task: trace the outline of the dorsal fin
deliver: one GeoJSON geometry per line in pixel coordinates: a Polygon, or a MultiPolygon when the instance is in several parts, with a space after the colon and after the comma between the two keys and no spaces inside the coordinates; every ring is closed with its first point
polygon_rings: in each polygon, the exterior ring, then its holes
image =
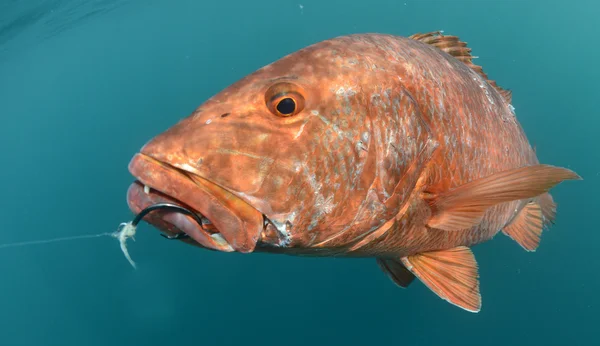
{"type": "Polygon", "coordinates": [[[512,93],[509,89],[504,89],[498,86],[495,81],[489,79],[487,75],[483,71],[482,67],[472,63],[472,59],[477,58],[471,54],[471,48],[468,48],[466,42],[462,42],[457,36],[446,36],[440,31],[427,33],[410,35],[409,38],[434,46],[460,60],[480,75],[492,86],[497,90],[508,103],[511,103],[512,93]]]}

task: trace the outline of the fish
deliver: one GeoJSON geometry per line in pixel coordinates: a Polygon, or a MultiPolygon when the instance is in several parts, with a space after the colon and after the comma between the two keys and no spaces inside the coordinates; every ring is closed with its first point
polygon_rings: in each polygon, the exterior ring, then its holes
{"type": "Polygon", "coordinates": [[[406,289],[416,278],[442,299],[469,312],[480,312],[482,303],[479,282],[479,268],[471,248],[502,232],[527,251],[534,252],[540,244],[542,232],[556,221],[556,204],[549,191],[563,181],[583,179],[571,169],[540,163],[516,115],[511,90],[502,88],[475,63],[470,47],[458,37],[436,31],[405,36],[380,33],[349,34],[317,42],[287,55],[243,77],[200,104],[194,111],[151,139],[131,158],[128,169],[135,179],[127,190],[128,207],[135,213],[155,203],[173,203],[191,209],[203,222],[174,211],[154,212],[143,219],[163,233],[192,245],[211,251],[321,257],[372,258],[393,283],[406,289]]]}

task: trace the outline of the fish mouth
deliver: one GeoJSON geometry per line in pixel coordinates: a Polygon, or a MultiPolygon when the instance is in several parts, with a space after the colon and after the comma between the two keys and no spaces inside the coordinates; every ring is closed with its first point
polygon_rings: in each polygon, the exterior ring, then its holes
{"type": "Polygon", "coordinates": [[[138,153],[132,159],[129,165],[129,171],[137,180],[130,185],[127,194],[127,201],[130,209],[137,214],[142,210],[157,203],[170,203],[182,206],[197,215],[201,221],[200,225],[193,217],[174,211],[157,210],[145,216],[143,220],[169,235],[186,234],[190,237],[182,239],[208,249],[226,252],[235,251],[245,253],[253,252],[260,236],[263,232],[265,223],[263,214],[232,193],[206,179],[155,159],[145,154],[138,153]]]}

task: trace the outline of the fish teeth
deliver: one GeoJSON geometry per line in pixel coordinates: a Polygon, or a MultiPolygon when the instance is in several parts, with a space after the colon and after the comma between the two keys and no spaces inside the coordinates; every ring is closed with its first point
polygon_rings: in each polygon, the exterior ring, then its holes
{"type": "Polygon", "coordinates": [[[233,251],[233,249],[231,246],[224,238],[220,233],[216,233],[210,235],[213,240],[220,246],[224,247],[227,251],[233,251]]]}
{"type": "Polygon", "coordinates": [[[147,194],[151,193],[150,192],[150,187],[146,185],[144,185],[144,192],[147,194]]]}

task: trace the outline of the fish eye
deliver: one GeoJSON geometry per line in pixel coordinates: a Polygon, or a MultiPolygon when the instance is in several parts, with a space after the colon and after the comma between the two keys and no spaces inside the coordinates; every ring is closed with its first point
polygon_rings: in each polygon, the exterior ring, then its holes
{"type": "Polygon", "coordinates": [[[282,99],[278,102],[278,103],[276,107],[277,111],[283,115],[288,115],[293,114],[296,108],[296,102],[293,98],[287,97],[282,99]]]}
{"type": "Polygon", "coordinates": [[[265,95],[265,99],[266,105],[270,112],[279,117],[289,117],[297,114],[303,110],[304,104],[303,90],[299,87],[291,83],[278,83],[269,88],[265,95]]]}

